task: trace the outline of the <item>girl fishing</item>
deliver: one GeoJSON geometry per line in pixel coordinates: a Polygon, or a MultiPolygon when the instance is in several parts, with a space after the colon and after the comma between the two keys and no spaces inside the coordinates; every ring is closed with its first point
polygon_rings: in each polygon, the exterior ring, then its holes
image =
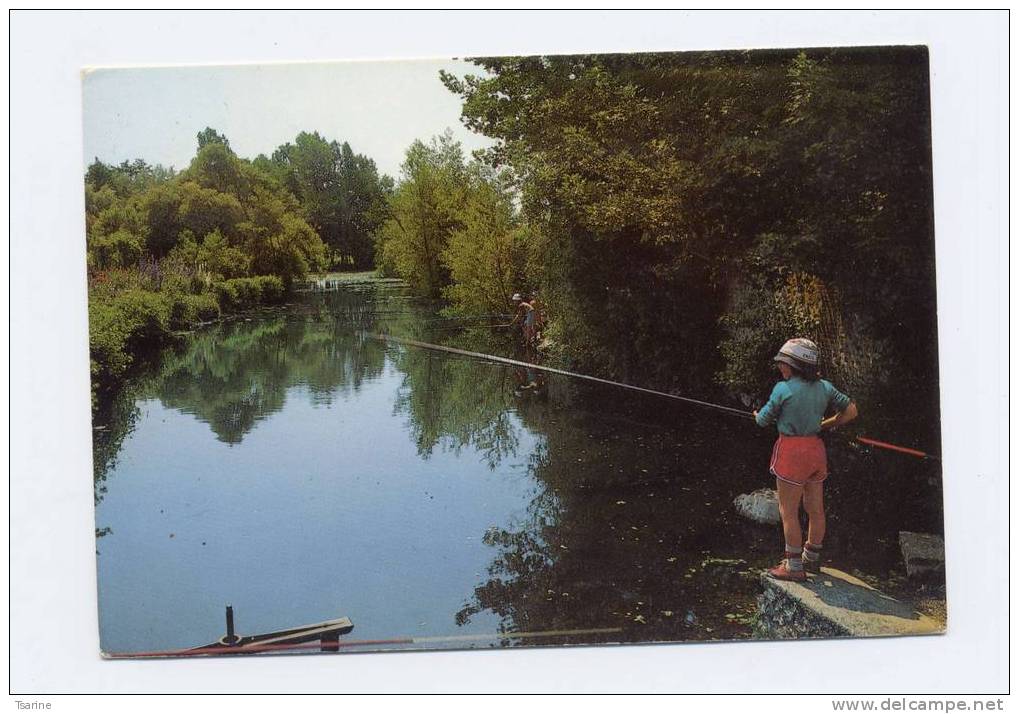
{"type": "Polygon", "coordinates": [[[774,359],[783,379],[775,385],[767,404],[753,416],[761,427],[777,424],[779,434],[772,451],[770,471],[776,478],[779,506],[785,541],[784,561],[767,571],[772,577],[784,580],[802,581],[806,579],[805,568],[813,572],[819,572],[822,544],[825,533],[825,517],[823,503],[823,482],[828,474],[826,449],[818,434],[822,429],[832,429],[856,419],[858,413],[855,403],[826,380],[820,379],[817,372],[817,346],[810,340],[795,337],[784,344],[774,359]],[[807,540],[803,544],[799,515],[801,501],[809,517],[807,540]],[[834,416],[823,418],[829,410],[834,411],[834,416]]]}

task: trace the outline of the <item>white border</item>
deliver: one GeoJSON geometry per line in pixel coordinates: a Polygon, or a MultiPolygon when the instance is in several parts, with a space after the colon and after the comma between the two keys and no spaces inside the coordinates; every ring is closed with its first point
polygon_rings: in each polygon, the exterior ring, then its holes
{"type": "Polygon", "coordinates": [[[1008,17],[1000,13],[768,12],[764,13],[455,12],[269,13],[13,13],[11,23],[11,415],[11,612],[11,689],[16,692],[413,691],[640,691],[999,692],[1008,689],[1006,597],[1007,489],[1007,266],[1007,148],[1008,17]],[[835,642],[715,644],[204,661],[104,662],[98,658],[95,591],[81,177],[80,67],[104,65],[427,57],[566,52],[851,45],[928,44],[932,61],[935,178],[949,580],[949,634],[944,637],[835,642]]]}

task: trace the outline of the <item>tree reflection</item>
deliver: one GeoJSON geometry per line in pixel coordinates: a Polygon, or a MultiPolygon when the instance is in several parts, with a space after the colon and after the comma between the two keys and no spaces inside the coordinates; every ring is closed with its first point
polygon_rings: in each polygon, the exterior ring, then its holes
{"type": "MultiPolygon", "coordinates": [[[[478,534],[494,554],[486,576],[455,616],[461,626],[483,610],[497,614],[504,632],[622,627],[621,634],[557,638],[556,643],[731,638],[750,634],[744,616],[753,603],[754,566],[765,565],[779,539],[777,532],[742,521],[730,506],[735,495],[771,484],[764,468],[772,439],[741,421],[639,396],[629,397],[615,387],[594,386],[527,367],[507,366],[379,340],[374,336],[383,333],[489,354],[512,355],[512,342],[493,330],[450,329],[456,322],[435,318],[435,306],[407,299],[399,289],[352,288],[303,300],[280,310],[202,329],[161,354],[148,371],[103,407],[95,436],[95,495],[98,504],[120,447],[138,419],[137,400],[153,397],[208,424],[220,442],[239,444],[257,423],[283,407],[290,389],[302,386],[315,404],[331,404],[392,368],[402,373],[393,412],[406,418],[419,454],[427,459],[437,448],[455,453],[474,449],[492,469],[508,457],[526,458],[535,489],[528,506],[511,520],[478,534]],[[532,454],[520,454],[524,428],[538,439],[532,454]]],[[[924,490],[931,466],[845,453],[845,445],[832,449],[832,463],[854,478],[833,478],[828,492],[831,551],[883,557],[893,529],[928,530],[940,524],[940,501],[932,502],[924,490]],[[866,496],[896,478],[896,498],[874,502],[866,496]]]]}
{"type": "MultiPolygon", "coordinates": [[[[715,473],[690,457],[707,438],[678,432],[664,419],[644,414],[644,422],[628,418],[618,404],[604,414],[583,409],[576,396],[561,403],[558,397],[569,395],[565,385],[553,379],[548,402],[531,401],[520,411],[528,428],[546,435],[546,442],[531,458],[530,473],[540,487],[523,518],[511,527],[489,529],[482,541],[497,551],[487,575],[455,617],[460,626],[485,609],[500,616],[502,632],[620,627],[621,633],[557,638],[558,643],[695,639],[748,636],[743,608],[752,605],[753,581],[740,573],[747,565],[740,562],[760,534],[729,517],[731,479],[703,480],[704,473],[715,473]]],[[[740,478],[736,454],[716,458],[718,473],[740,478]]],[[[598,389],[596,404],[614,395],[598,389]]]]}
{"type": "Polygon", "coordinates": [[[316,403],[329,403],[339,394],[357,391],[365,380],[382,374],[385,353],[367,338],[334,321],[319,322],[313,315],[298,318],[278,317],[251,323],[241,322],[214,327],[194,337],[181,349],[167,354],[163,361],[160,380],[152,392],[167,406],[194,415],[209,424],[219,440],[232,444],[240,443],[255,424],[284,407],[288,388],[298,385],[306,385],[316,403]]]}
{"type": "Polygon", "coordinates": [[[140,412],[136,404],[136,395],[134,390],[123,389],[99,405],[94,418],[93,437],[93,471],[95,504],[99,503],[106,492],[106,481],[109,471],[115,466],[124,440],[134,429],[140,412]]]}
{"type": "Polygon", "coordinates": [[[409,417],[414,440],[419,454],[426,459],[437,446],[458,455],[464,447],[470,447],[482,453],[489,467],[494,469],[501,460],[516,453],[519,445],[518,427],[512,421],[514,379],[510,369],[501,365],[482,364],[470,358],[451,358],[447,355],[420,349],[407,349],[399,353],[395,363],[405,376],[396,401],[396,411],[409,417]]]}
{"type": "MultiPolygon", "coordinates": [[[[545,377],[540,370],[495,364],[377,340],[375,333],[386,333],[493,354],[511,354],[506,338],[492,331],[449,329],[450,322],[434,319],[433,307],[404,300],[400,294],[347,290],[306,301],[277,312],[209,327],[189,336],[179,346],[164,351],[149,377],[111,407],[111,429],[102,449],[97,449],[97,499],[105,473],[137,415],[136,398],[158,398],[166,406],[198,417],[223,443],[239,444],[257,423],[284,407],[289,389],[303,385],[315,403],[328,404],[382,375],[388,362],[403,375],[393,409],[407,419],[419,453],[426,458],[437,448],[457,453],[467,448],[480,452],[490,469],[519,452],[523,426],[541,439],[529,459],[529,473],[538,487],[525,512],[513,523],[483,533],[483,542],[496,551],[487,576],[455,618],[462,625],[483,609],[501,616],[503,632],[625,626],[625,633],[600,639],[675,639],[688,624],[682,618],[696,598],[688,592],[683,569],[699,565],[718,524],[711,516],[694,516],[671,507],[682,497],[674,430],[643,428],[621,420],[615,394],[603,391],[586,401],[613,406],[596,412],[584,407],[571,380],[545,377]]],[[[685,435],[688,445],[698,437],[685,435]]]]}

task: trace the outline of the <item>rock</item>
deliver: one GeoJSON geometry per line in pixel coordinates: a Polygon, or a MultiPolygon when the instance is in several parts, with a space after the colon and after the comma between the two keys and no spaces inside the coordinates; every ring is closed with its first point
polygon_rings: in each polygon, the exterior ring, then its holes
{"type": "Polygon", "coordinates": [[[764,589],[758,600],[758,613],[754,626],[755,635],[765,638],[781,638],[861,637],[936,634],[944,632],[944,625],[916,611],[911,604],[897,600],[873,588],[861,580],[841,571],[825,567],[820,573],[801,583],[779,581],[762,574],[761,579],[764,589]]]}
{"type": "Polygon", "coordinates": [[[756,522],[764,524],[777,524],[781,522],[776,491],[772,489],[762,488],[747,494],[742,494],[736,497],[734,504],[738,512],[745,517],[756,522]]]}
{"type": "Polygon", "coordinates": [[[915,577],[938,571],[944,567],[944,542],[941,537],[931,534],[902,531],[899,534],[899,542],[906,568],[908,577],[915,577]]]}

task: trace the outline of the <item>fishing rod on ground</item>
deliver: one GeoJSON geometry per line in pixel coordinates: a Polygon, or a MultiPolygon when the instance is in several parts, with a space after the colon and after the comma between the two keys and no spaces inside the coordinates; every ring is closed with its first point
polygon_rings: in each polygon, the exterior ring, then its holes
{"type": "MultiPolygon", "coordinates": [[[[511,316],[504,314],[480,314],[478,315],[450,316],[444,316],[422,319],[416,319],[415,322],[428,324],[433,323],[459,323],[480,322],[485,320],[498,319],[505,319],[511,316]]],[[[387,317],[391,316],[396,317],[411,317],[408,313],[402,312],[391,312],[387,313],[375,313],[370,316],[376,316],[387,317]]],[[[487,327],[508,327],[512,323],[501,323],[493,325],[484,325],[487,327]]]]}
{"type": "Polygon", "coordinates": [[[319,652],[338,652],[344,649],[353,649],[365,647],[414,646],[434,647],[445,644],[514,640],[572,637],[596,635],[612,635],[624,632],[622,627],[603,627],[599,628],[588,628],[491,633],[436,636],[408,636],[380,639],[350,640],[335,640],[329,645],[319,641],[289,643],[255,644],[241,646],[221,645],[212,645],[204,647],[151,651],[123,652],[111,652],[103,655],[110,659],[141,659],[202,656],[229,656],[271,654],[284,654],[290,652],[312,651],[319,652]]]}
{"type": "MultiPolygon", "coordinates": [[[[533,369],[549,373],[562,375],[654,395],[712,409],[743,418],[754,419],[754,412],[689,397],[561,369],[508,358],[423,342],[411,339],[376,333],[375,338],[385,342],[393,342],[409,346],[445,352],[505,364],[533,369]]],[[[866,446],[888,450],[923,459],[940,460],[939,456],[915,449],[857,435],[853,441],[866,446]]]]}

